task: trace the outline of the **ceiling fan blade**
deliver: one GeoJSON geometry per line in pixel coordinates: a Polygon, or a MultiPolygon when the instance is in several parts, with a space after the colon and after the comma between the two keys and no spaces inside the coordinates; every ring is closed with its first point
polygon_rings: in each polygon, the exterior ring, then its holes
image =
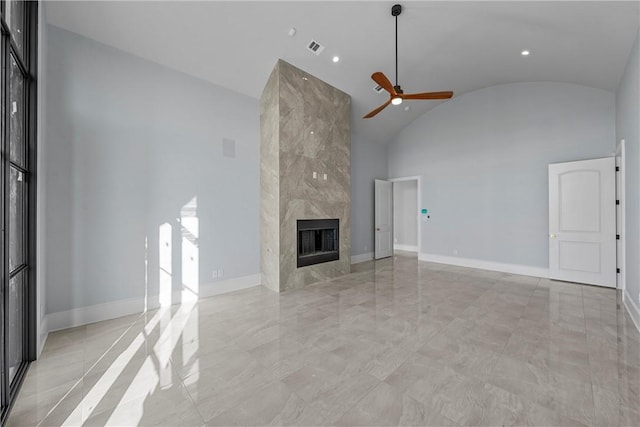
{"type": "Polygon", "coordinates": [[[374,117],[376,115],[385,108],[391,103],[391,97],[389,100],[380,106],[363,117],[365,119],[374,117]]]}
{"type": "Polygon", "coordinates": [[[374,81],[392,95],[396,95],[397,94],[392,84],[388,78],[381,72],[374,72],[371,77],[374,81]]]}
{"type": "Polygon", "coordinates": [[[441,92],[429,92],[425,93],[407,94],[402,95],[402,98],[406,100],[428,100],[445,99],[449,99],[453,96],[453,92],[449,91],[443,91],[441,92]]]}

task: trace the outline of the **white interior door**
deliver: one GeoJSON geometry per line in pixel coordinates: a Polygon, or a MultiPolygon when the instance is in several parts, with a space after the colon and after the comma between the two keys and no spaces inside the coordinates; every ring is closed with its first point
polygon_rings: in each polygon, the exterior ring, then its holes
{"type": "Polygon", "coordinates": [[[611,287],[616,287],[616,254],[615,163],[615,158],[600,159],[553,164],[549,164],[549,254],[550,278],[555,279],[611,287]]]}
{"type": "Polygon", "coordinates": [[[388,181],[380,180],[375,179],[375,239],[374,258],[377,259],[388,257],[393,255],[392,227],[393,221],[393,217],[392,204],[393,200],[392,195],[392,183],[388,181]]]}

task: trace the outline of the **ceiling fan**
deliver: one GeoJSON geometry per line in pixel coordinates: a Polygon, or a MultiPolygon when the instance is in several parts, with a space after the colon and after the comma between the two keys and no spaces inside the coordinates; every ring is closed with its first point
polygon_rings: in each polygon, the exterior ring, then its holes
{"type": "Polygon", "coordinates": [[[389,93],[390,97],[386,102],[363,117],[365,119],[374,117],[376,115],[390,104],[397,105],[401,104],[405,100],[427,100],[450,99],[453,95],[452,91],[431,92],[410,94],[405,94],[398,83],[398,34],[397,17],[402,13],[402,7],[399,3],[391,7],[391,13],[396,19],[395,45],[396,53],[395,59],[396,81],[396,86],[392,85],[389,79],[381,72],[374,72],[371,77],[375,82],[389,93]]]}

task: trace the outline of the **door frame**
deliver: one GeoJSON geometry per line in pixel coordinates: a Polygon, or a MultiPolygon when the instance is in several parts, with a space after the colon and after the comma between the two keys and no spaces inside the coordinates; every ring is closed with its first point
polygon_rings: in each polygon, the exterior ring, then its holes
{"type": "MultiPolygon", "coordinates": [[[[417,181],[417,207],[419,212],[422,208],[421,199],[421,176],[409,176],[405,177],[401,177],[389,179],[387,180],[393,183],[405,181],[417,181]]],[[[421,244],[421,215],[416,211],[417,231],[417,239],[418,259],[420,258],[422,245],[421,244]]],[[[393,195],[392,193],[392,212],[393,210],[393,195]]],[[[394,216],[395,218],[395,211],[394,216]]]]}
{"type": "Polygon", "coordinates": [[[616,174],[620,174],[616,178],[616,199],[620,201],[616,208],[620,210],[620,221],[617,221],[619,215],[616,215],[616,232],[620,237],[620,252],[616,251],[616,263],[621,272],[617,275],[616,288],[621,290],[624,296],[626,288],[626,229],[625,206],[626,206],[625,167],[626,145],[624,138],[617,143],[615,156],[616,174]]]}

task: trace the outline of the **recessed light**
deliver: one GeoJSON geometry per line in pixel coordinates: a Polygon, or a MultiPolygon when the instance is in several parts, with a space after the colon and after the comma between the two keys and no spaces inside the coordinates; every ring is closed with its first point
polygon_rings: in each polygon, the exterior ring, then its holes
{"type": "Polygon", "coordinates": [[[313,135],[314,135],[314,131],[310,131],[310,134],[313,135]]]}
{"type": "Polygon", "coordinates": [[[332,59],[333,62],[335,63],[339,62],[340,58],[338,56],[334,56],[332,59]]]}
{"type": "Polygon", "coordinates": [[[303,75],[302,80],[307,81],[308,81],[308,79],[305,75],[304,77],[303,75]]]}
{"type": "Polygon", "coordinates": [[[296,28],[294,27],[293,27],[289,29],[288,34],[291,37],[295,36],[296,32],[296,28]]]}
{"type": "Polygon", "coordinates": [[[404,107],[405,112],[406,111],[409,111],[410,109],[410,105],[409,107],[408,105],[404,107]]]}
{"type": "Polygon", "coordinates": [[[530,51],[528,50],[523,50],[521,53],[522,56],[526,56],[530,55],[530,51]]]}

